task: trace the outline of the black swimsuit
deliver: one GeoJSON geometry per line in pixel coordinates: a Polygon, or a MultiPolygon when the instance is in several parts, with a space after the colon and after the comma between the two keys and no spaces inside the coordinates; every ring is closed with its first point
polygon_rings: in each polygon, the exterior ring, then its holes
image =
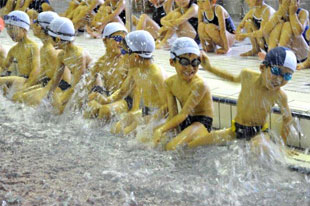
{"type": "MultiPolygon", "coordinates": [[[[198,29],[198,19],[197,17],[193,17],[188,20],[188,21],[194,29],[196,32],[197,33],[194,39],[198,45],[200,42],[199,36],[197,31],[198,29]]],[[[193,4],[194,4],[198,1],[192,0],[191,0],[188,7],[189,9],[192,5],[193,4]]],[[[181,7],[180,11],[182,15],[185,13],[181,7]]]]}
{"type": "Polygon", "coordinates": [[[7,2],[7,0],[0,0],[0,8],[6,7],[5,6],[7,2]]]}
{"type": "MultiPolygon", "coordinates": [[[[119,15],[120,19],[122,20],[125,25],[126,23],[126,13],[124,8],[123,10],[119,15]]],[[[116,10],[116,7],[115,9],[110,1],[110,6],[112,9],[112,11],[116,10]]]]}
{"type": "Polygon", "coordinates": [[[33,1],[29,6],[29,9],[33,9],[37,11],[39,13],[41,13],[43,11],[42,6],[43,2],[44,3],[50,4],[49,0],[37,0],[33,1]]]}
{"type": "Polygon", "coordinates": [[[235,126],[236,130],[235,131],[237,139],[246,139],[247,141],[251,140],[254,137],[261,132],[266,132],[269,130],[261,130],[264,128],[261,126],[246,126],[239,124],[235,122],[235,126]]]}
{"type": "MultiPolygon", "coordinates": [[[[309,25],[306,25],[305,29],[302,34],[302,35],[309,46],[310,41],[309,43],[310,39],[309,41],[306,37],[307,30],[309,29],[309,25]]],[[[299,14],[302,9],[300,8],[299,7],[296,13],[298,16],[299,14]]]]}
{"type": "Polygon", "coordinates": [[[203,124],[208,131],[209,132],[211,132],[212,128],[212,124],[213,120],[211,117],[201,115],[198,115],[194,116],[189,116],[179,125],[181,130],[182,130],[182,131],[195,122],[199,122],[199,123],[203,124]]]}
{"type": "Polygon", "coordinates": [[[163,18],[165,15],[166,17],[166,13],[163,6],[161,6],[157,8],[155,6],[154,11],[152,15],[152,19],[161,27],[162,26],[160,21],[162,17],[163,18]]]}
{"type": "MultiPolygon", "coordinates": [[[[225,19],[226,30],[230,33],[233,34],[235,34],[236,28],[231,17],[230,16],[225,19]]],[[[214,16],[212,20],[209,20],[206,14],[206,12],[203,12],[203,21],[208,24],[216,24],[214,25],[219,26],[218,17],[217,17],[215,12],[214,11],[214,16]]]]}

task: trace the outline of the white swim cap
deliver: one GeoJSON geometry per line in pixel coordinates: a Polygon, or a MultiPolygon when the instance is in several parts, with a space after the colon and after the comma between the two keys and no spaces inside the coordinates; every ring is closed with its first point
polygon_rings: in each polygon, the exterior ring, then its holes
{"type": "Polygon", "coordinates": [[[58,37],[62,40],[67,41],[73,41],[75,37],[75,31],[74,26],[71,20],[67,18],[63,17],[58,17],[53,20],[48,27],[48,35],[52,36],[53,37],[58,37]]]}
{"type": "Polygon", "coordinates": [[[154,39],[150,33],[146,31],[142,30],[137,30],[139,31],[134,31],[127,34],[125,38],[126,43],[130,50],[134,52],[140,54],[138,55],[144,58],[152,58],[152,54],[155,49],[155,43],[154,39]]]}
{"type": "Polygon", "coordinates": [[[179,56],[185,54],[195,54],[198,56],[200,56],[200,51],[199,47],[196,42],[192,39],[188,37],[182,37],[175,40],[175,41],[172,46],[170,52],[170,56],[173,60],[176,56],[179,56]]]}
{"type": "Polygon", "coordinates": [[[41,12],[38,16],[37,20],[33,21],[36,22],[45,30],[47,29],[47,28],[50,24],[55,18],[59,17],[60,16],[56,13],[51,11],[47,11],[45,12],[41,12]]]}
{"type": "Polygon", "coordinates": [[[127,33],[128,32],[124,25],[120,24],[122,23],[112,22],[114,23],[110,23],[106,25],[103,32],[102,37],[103,38],[107,37],[113,34],[114,33],[121,31],[123,31],[127,33]]]}
{"type": "Polygon", "coordinates": [[[294,72],[296,71],[297,65],[297,61],[296,56],[293,51],[288,48],[284,47],[276,47],[268,52],[263,62],[263,64],[267,65],[268,66],[282,66],[286,67],[294,72]]]}
{"type": "Polygon", "coordinates": [[[9,15],[4,16],[5,24],[11,25],[23,28],[28,31],[30,27],[30,21],[29,17],[26,12],[20,11],[13,11],[8,14],[9,15]]]}

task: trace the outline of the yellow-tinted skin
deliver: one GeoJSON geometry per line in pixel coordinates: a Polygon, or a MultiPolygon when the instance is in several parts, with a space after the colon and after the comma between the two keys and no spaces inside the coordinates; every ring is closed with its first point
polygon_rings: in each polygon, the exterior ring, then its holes
{"type": "MultiPolygon", "coordinates": [[[[170,65],[176,68],[177,74],[172,76],[165,81],[166,85],[169,114],[169,119],[163,125],[156,129],[153,139],[154,144],[157,145],[164,136],[162,135],[169,130],[176,128],[189,116],[195,116],[199,115],[213,118],[213,105],[211,93],[209,88],[201,77],[197,75],[198,67],[188,66],[183,66],[177,61],[170,59],[170,65]],[[180,103],[182,108],[180,112],[178,112],[177,99],[180,103]]],[[[181,132],[166,145],[166,149],[169,150],[176,149],[180,145],[191,142],[194,139],[200,136],[206,136],[209,132],[202,123],[195,122],[181,132]]],[[[180,56],[188,59],[192,62],[198,56],[194,54],[185,54],[180,56]]]]}
{"type": "MultiPolygon", "coordinates": [[[[280,88],[288,83],[281,76],[277,76],[272,74],[269,67],[262,65],[260,67],[260,73],[252,70],[246,69],[242,70],[238,76],[235,76],[229,73],[224,70],[215,68],[216,67],[211,66],[207,56],[204,53],[202,60],[202,64],[203,68],[212,73],[227,80],[238,83],[241,83],[241,91],[238,98],[237,109],[237,113],[235,117],[235,122],[245,126],[263,126],[266,124],[267,118],[271,111],[272,107],[276,104],[280,107],[282,113],[283,121],[281,135],[285,144],[290,129],[290,125],[292,122],[292,118],[288,103],[287,94],[280,88]]],[[[229,129],[216,131],[212,132],[208,135],[198,138],[189,144],[190,147],[195,147],[200,145],[215,144],[230,141],[235,139],[236,135],[230,127],[229,129]]],[[[261,137],[265,135],[259,134],[253,138],[253,141],[260,142],[261,137]]],[[[292,73],[292,71],[285,67],[279,66],[284,73],[292,73]]]]}
{"type": "Polygon", "coordinates": [[[17,72],[16,76],[11,76],[5,77],[0,78],[0,85],[8,83],[12,83],[16,84],[17,90],[21,89],[22,90],[37,83],[38,79],[38,75],[40,71],[39,62],[39,50],[38,45],[27,37],[27,32],[25,29],[15,26],[10,25],[6,25],[7,31],[9,35],[13,41],[18,43],[10,49],[6,58],[2,66],[3,67],[0,73],[9,69],[12,70],[13,68],[17,70],[15,71],[10,71],[14,73],[17,72]],[[11,67],[12,63],[16,63],[17,67],[11,67]],[[20,76],[29,76],[28,79],[20,76]]]}

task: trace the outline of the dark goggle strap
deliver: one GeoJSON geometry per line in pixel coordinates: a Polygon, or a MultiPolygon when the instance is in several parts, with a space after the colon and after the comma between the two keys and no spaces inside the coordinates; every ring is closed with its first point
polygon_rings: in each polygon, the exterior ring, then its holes
{"type": "Polygon", "coordinates": [[[57,35],[68,36],[68,37],[72,37],[77,36],[75,34],[71,34],[59,32],[56,32],[52,30],[49,28],[47,28],[47,30],[57,35]]]}
{"type": "Polygon", "coordinates": [[[6,21],[6,20],[10,20],[22,22],[30,26],[31,25],[27,22],[21,19],[16,16],[12,15],[13,16],[6,15],[2,18],[6,21]]]}

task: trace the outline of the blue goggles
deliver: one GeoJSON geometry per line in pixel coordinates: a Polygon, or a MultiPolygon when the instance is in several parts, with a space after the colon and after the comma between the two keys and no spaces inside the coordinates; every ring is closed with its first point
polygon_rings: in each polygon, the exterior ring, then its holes
{"type": "Polygon", "coordinates": [[[111,35],[106,37],[112,39],[117,42],[122,42],[124,38],[122,36],[116,35],[112,36],[114,35],[111,35]]]}
{"type": "Polygon", "coordinates": [[[288,81],[292,79],[292,73],[282,73],[281,69],[280,68],[275,66],[271,66],[271,73],[276,76],[279,76],[284,77],[282,78],[286,81],[288,81]]]}
{"type": "Polygon", "coordinates": [[[29,25],[29,23],[21,19],[16,16],[12,15],[13,16],[6,15],[3,17],[4,21],[11,20],[16,22],[20,21],[18,22],[22,22],[28,25],[29,25]]]}

